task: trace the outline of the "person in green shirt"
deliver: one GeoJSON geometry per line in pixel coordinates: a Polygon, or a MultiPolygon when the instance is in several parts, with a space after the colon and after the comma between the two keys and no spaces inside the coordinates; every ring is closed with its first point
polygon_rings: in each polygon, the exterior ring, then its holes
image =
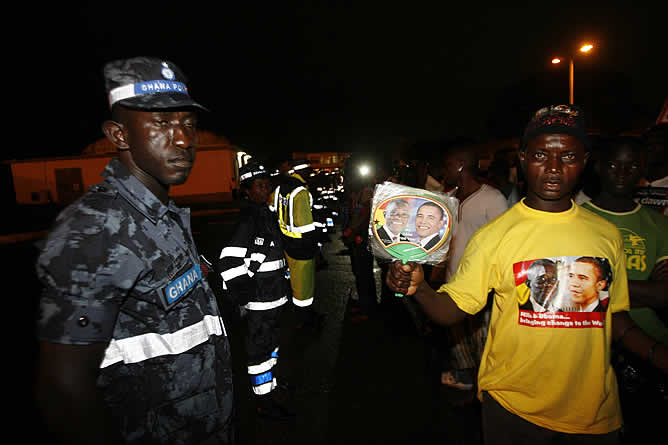
{"type": "Polygon", "coordinates": [[[633,201],[633,190],[643,173],[643,155],[645,147],[641,140],[631,137],[617,137],[609,140],[604,147],[597,165],[600,182],[600,192],[594,199],[583,204],[585,208],[598,214],[616,225],[620,230],[624,239],[631,308],[630,315],[643,330],[664,344],[668,344],[668,329],[654,311],[668,308],[668,217],[641,205],[633,201]]]}
{"type": "MultiPolygon", "coordinates": [[[[600,184],[600,193],[591,201],[583,203],[583,207],[603,217],[617,226],[623,236],[631,308],[629,314],[636,324],[648,335],[664,345],[668,345],[668,328],[665,323],[668,303],[668,218],[655,210],[635,202],[633,198],[634,188],[644,173],[644,155],[647,150],[642,140],[631,137],[610,138],[605,144],[596,166],[600,184]]],[[[620,396],[625,423],[623,432],[625,443],[639,443],[652,438],[668,407],[665,390],[668,380],[645,362],[617,348],[613,348],[613,361],[618,377],[620,396]]]]}

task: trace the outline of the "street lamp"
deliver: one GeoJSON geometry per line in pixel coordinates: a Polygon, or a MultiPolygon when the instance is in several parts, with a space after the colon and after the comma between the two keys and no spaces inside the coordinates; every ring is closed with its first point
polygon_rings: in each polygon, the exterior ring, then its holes
{"type": "MultiPolygon", "coordinates": [[[[572,54],[569,58],[569,104],[574,104],[574,63],[572,54]]],[[[593,48],[592,44],[587,43],[582,45],[579,49],[579,52],[586,53],[590,52],[593,48]]],[[[558,57],[554,57],[551,62],[554,64],[559,64],[562,60],[558,57]]]]}

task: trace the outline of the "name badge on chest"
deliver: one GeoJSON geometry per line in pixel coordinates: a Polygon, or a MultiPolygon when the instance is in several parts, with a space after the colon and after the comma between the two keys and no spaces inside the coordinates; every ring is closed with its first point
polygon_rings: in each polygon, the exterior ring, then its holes
{"type": "Polygon", "coordinates": [[[176,278],[166,286],[163,289],[164,304],[167,309],[171,307],[192,290],[202,278],[202,272],[199,264],[196,264],[187,271],[176,278]]]}

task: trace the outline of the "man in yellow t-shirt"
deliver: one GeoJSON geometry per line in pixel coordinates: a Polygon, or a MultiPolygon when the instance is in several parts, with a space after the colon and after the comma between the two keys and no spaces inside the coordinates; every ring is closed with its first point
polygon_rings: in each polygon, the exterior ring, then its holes
{"type": "Polygon", "coordinates": [[[483,309],[490,291],[494,289],[494,300],[488,336],[478,375],[478,395],[482,402],[483,436],[486,444],[537,443],[552,441],[617,444],[622,421],[616,378],[610,362],[611,343],[614,339],[636,354],[647,359],[664,372],[668,372],[668,351],[637,328],[628,315],[629,299],[622,237],[616,226],[572,203],[571,195],[588,157],[588,142],[582,111],[573,106],[557,105],[538,110],[524,132],[519,158],[527,181],[527,196],[502,215],[480,228],[470,239],[454,276],[436,292],[427,285],[421,265],[393,263],[386,281],[391,290],[415,297],[427,314],[439,324],[452,324],[483,309]],[[605,276],[596,298],[603,311],[580,310],[573,302],[567,278],[574,264],[585,258],[601,265],[605,276]],[[547,312],[520,308],[526,302],[527,272],[534,262],[542,259],[554,263],[557,270],[556,290],[547,312]]]}

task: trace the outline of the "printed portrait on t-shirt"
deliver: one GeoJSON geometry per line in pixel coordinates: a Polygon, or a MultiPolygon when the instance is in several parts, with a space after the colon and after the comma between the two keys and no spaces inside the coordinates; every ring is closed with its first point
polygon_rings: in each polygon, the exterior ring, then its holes
{"type": "Polygon", "coordinates": [[[578,257],[552,257],[520,262],[514,265],[514,272],[519,308],[519,323],[524,325],[558,327],[602,327],[609,300],[608,290],[613,278],[609,261],[604,258],[585,256],[578,257]]]}

